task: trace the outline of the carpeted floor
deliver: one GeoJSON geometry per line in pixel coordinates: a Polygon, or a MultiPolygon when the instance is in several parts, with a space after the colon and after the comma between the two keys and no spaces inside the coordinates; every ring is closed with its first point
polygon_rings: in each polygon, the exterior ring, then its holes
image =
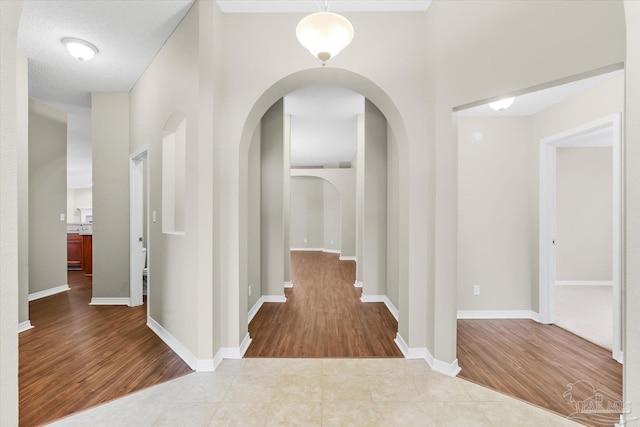
{"type": "Polygon", "coordinates": [[[612,349],[612,329],[613,295],[611,286],[555,286],[555,296],[556,325],[590,341],[608,349],[612,349]]]}

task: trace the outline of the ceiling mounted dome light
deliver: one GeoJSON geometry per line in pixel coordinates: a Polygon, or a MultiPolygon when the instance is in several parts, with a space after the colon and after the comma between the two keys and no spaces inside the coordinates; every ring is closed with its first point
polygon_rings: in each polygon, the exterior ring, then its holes
{"type": "Polygon", "coordinates": [[[65,38],[61,40],[65,46],[70,54],[75,58],[81,61],[88,61],[92,59],[99,50],[92,44],[80,39],[72,38],[65,38]]]}
{"type": "Polygon", "coordinates": [[[326,2],[325,5],[325,11],[311,14],[303,18],[298,24],[296,30],[296,35],[300,43],[314,56],[321,60],[325,66],[326,61],[334,57],[342,50],[350,44],[354,36],[354,29],[350,21],[338,14],[326,11],[326,2]]]}
{"type": "Polygon", "coordinates": [[[490,108],[497,111],[501,111],[506,109],[510,107],[513,103],[515,99],[515,97],[508,97],[510,98],[506,98],[493,102],[489,103],[490,108]]]}

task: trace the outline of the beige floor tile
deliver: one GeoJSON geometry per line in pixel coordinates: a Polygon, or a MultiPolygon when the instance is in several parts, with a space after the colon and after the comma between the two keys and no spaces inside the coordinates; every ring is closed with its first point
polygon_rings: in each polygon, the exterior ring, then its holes
{"type": "Polygon", "coordinates": [[[251,376],[237,375],[227,390],[222,400],[225,402],[271,402],[279,386],[279,379],[277,375],[267,375],[251,376]]]}
{"type": "Polygon", "coordinates": [[[368,376],[364,375],[324,375],[322,379],[322,385],[323,401],[372,401],[371,389],[369,383],[368,376]]]}
{"type": "Polygon", "coordinates": [[[526,427],[560,427],[566,425],[567,420],[564,418],[544,410],[513,399],[512,401],[498,402],[487,402],[483,403],[483,409],[487,417],[495,426],[516,425],[526,427]]]}
{"type": "Polygon", "coordinates": [[[423,359],[405,359],[403,364],[405,373],[407,375],[442,375],[432,370],[428,363],[423,359]]]}
{"type": "Polygon", "coordinates": [[[248,358],[243,360],[241,375],[255,376],[256,375],[319,375],[322,371],[322,359],[309,359],[291,358],[287,359],[273,358],[248,358]]]}
{"type": "Polygon", "coordinates": [[[361,359],[322,359],[323,375],[366,375],[366,368],[367,360],[361,359]]]}
{"type": "Polygon", "coordinates": [[[233,376],[214,372],[201,372],[190,374],[149,389],[149,390],[141,392],[145,402],[158,402],[171,403],[178,402],[205,403],[220,402],[233,381],[233,376]]]}
{"type": "Polygon", "coordinates": [[[209,426],[214,415],[218,407],[218,403],[175,403],[170,405],[163,411],[162,411],[153,425],[153,427],[205,427],[209,426]]]}
{"type": "Polygon", "coordinates": [[[482,403],[470,402],[425,402],[423,407],[430,425],[449,427],[493,427],[493,425],[484,413],[482,403]]]}
{"type": "Polygon", "coordinates": [[[422,399],[415,386],[414,377],[404,376],[399,376],[391,374],[381,374],[377,375],[369,375],[369,384],[373,401],[385,401],[404,402],[421,401],[422,399]]]}
{"type": "Polygon", "coordinates": [[[512,399],[512,398],[506,395],[491,389],[487,387],[476,384],[472,382],[461,379],[459,379],[459,383],[465,391],[471,398],[474,401],[485,402],[489,402],[506,401],[512,399]]]}
{"type": "Polygon", "coordinates": [[[424,409],[424,404],[421,402],[378,402],[376,409],[377,417],[379,423],[384,426],[429,427],[437,425],[431,423],[424,409]]]}
{"type": "Polygon", "coordinates": [[[322,417],[323,426],[331,427],[332,426],[357,427],[370,427],[383,426],[377,412],[378,402],[323,402],[322,417]]]}
{"type": "Polygon", "coordinates": [[[450,377],[443,375],[425,375],[423,376],[417,376],[413,377],[415,387],[421,399],[427,402],[457,402],[472,401],[471,397],[465,391],[459,379],[450,377]]]}
{"type": "Polygon", "coordinates": [[[156,403],[147,403],[132,399],[124,398],[108,403],[61,420],[49,425],[57,427],[84,427],[88,426],[97,427],[111,427],[115,426],[124,427],[151,427],[160,415],[166,408],[166,404],[156,403]]]}
{"type": "Polygon", "coordinates": [[[229,359],[224,359],[216,369],[215,372],[217,374],[226,374],[233,375],[241,373],[243,369],[244,361],[243,359],[237,359],[233,360],[229,359]]]}
{"type": "Polygon", "coordinates": [[[309,427],[322,425],[322,404],[319,402],[314,403],[292,402],[282,402],[273,404],[270,409],[267,418],[266,426],[300,426],[309,427]]]}
{"type": "Polygon", "coordinates": [[[277,377],[276,385],[273,391],[272,401],[319,402],[322,400],[322,375],[282,375],[277,377]]]}
{"type": "Polygon", "coordinates": [[[376,359],[367,359],[364,364],[366,374],[371,375],[389,374],[392,375],[405,375],[406,365],[406,359],[398,358],[378,358],[376,359]]]}
{"type": "Polygon", "coordinates": [[[270,409],[270,405],[266,403],[252,403],[248,401],[241,403],[220,403],[210,423],[210,427],[260,427],[266,425],[266,419],[270,409]]]}

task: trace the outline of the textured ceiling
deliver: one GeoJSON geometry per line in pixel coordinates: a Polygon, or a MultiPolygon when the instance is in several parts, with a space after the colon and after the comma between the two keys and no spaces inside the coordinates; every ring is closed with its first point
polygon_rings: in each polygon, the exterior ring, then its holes
{"type": "Polygon", "coordinates": [[[352,161],[356,153],[357,141],[357,115],[364,112],[364,96],[340,86],[318,85],[304,87],[288,94],[284,99],[285,113],[291,115],[291,163],[292,167],[315,166],[321,166],[331,163],[352,161]]]}
{"type": "Polygon", "coordinates": [[[18,52],[29,59],[29,96],[67,113],[68,117],[68,184],[70,188],[88,187],[91,183],[91,125],[90,118],[91,92],[117,92],[130,90],[150,62],[192,5],[193,0],[75,0],[71,1],[49,0],[25,0],[18,35],[18,52]],[[69,55],[60,41],[65,37],[73,37],[83,39],[95,45],[99,51],[93,60],[83,63],[69,55]]]}
{"type": "Polygon", "coordinates": [[[281,0],[277,1],[271,0],[217,0],[220,7],[223,12],[232,13],[276,13],[299,12],[316,12],[322,10],[325,4],[328,6],[328,10],[332,12],[380,11],[426,11],[431,3],[431,0],[281,0]]]}

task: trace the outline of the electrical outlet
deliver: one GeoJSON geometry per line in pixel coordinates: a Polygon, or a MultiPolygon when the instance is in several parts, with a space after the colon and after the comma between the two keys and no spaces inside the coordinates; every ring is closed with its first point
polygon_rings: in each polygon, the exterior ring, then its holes
{"type": "Polygon", "coordinates": [[[65,221],[65,215],[64,213],[60,213],[59,217],[60,221],[65,221]]]}
{"type": "Polygon", "coordinates": [[[248,287],[248,295],[251,296],[252,294],[252,287],[250,284],[248,287]]]}
{"type": "Polygon", "coordinates": [[[334,240],[332,240],[330,242],[332,246],[334,244],[334,240]]]}
{"type": "Polygon", "coordinates": [[[307,238],[305,238],[304,241],[304,243],[307,243],[307,238]]]}
{"type": "Polygon", "coordinates": [[[480,285],[474,285],[473,288],[473,295],[476,296],[480,295],[480,285]]]}

